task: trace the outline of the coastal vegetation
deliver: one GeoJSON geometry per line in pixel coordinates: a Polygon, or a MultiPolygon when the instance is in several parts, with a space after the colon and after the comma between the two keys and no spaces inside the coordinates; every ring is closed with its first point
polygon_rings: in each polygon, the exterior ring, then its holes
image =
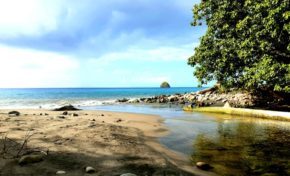
{"type": "Polygon", "coordinates": [[[234,89],[258,92],[262,91],[279,93],[283,96],[290,93],[290,40],[289,36],[290,32],[290,2],[287,0],[263,0],[259,1],[247,0],[238,1],[224,0],[214,1],[216,0],[202,0],[201,3],[195,5],[193,9],[193,19],[192,26],[197,26],[206,24],[208,28],[206,34],[201,38],[200,45],[195,48],[195,54],[188,59],[188,64],[195,67],[194,76],[198,78],[200,85],[206,84],[213,80],[217,81],[222,89],[227,90],[234,89]]]}

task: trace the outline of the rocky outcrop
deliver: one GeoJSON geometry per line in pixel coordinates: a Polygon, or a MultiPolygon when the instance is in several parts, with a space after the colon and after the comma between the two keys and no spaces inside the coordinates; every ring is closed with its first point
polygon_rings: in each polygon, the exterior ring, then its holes
{"type": "Polygon", "coordinates": [[[155,97],[142,98],[131,100],[126,101],[125,103],[154,103],[167,104],[165,103],[172,104],[182,104],[180,105],[188,104],[199,107],[206,106],[223,106],[227,102],[229,106],[234,107],[241,107],[245,108],[254,107],[255,105],[256,96],[250,93],[245,92],[235,93],[237,92],[227,93],[220,93],[213,88],[209,88],[211,89],[206,89],[201,91],[183,94],[165,95],[153,96],[155,97]]]}
{"type": "Polygon", "coordinates": [[[162,82],[160,86],[160,88],[170,88],[170,84],[167,82],[162,82]]]}

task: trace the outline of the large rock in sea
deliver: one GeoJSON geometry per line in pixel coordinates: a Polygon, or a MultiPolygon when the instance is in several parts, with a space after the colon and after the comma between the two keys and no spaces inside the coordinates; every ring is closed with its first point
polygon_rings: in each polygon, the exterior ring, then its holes
{"type": "Polygon", "coordinates": [[[168,82],[162,82],[160,86],[160,88],[170,88],[170,86],[168,82]]]}

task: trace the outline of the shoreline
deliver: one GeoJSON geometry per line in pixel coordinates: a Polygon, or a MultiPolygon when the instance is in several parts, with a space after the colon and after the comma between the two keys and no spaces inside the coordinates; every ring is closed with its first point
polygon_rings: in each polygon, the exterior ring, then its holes
{"type": "Polygon", "coordinates": [[[37,175],[44,170],[50,174],[55,173],[59,170],[64,170],[71,175],[80,175],[84,174],[82,167],[89,165],[96,168],[98,174],[105,175],[120,175],[124,173],[144,174],[146,172],[158,173],[165,172],[181,173],[185,175],[214,175],[213,173],[202,171],[191,165],[187,158],[181,154],[170,150],[159,143],[157,139],[169,133],[168,129],[164,127],[161,117],[150,115],[131,113],[96,111],[83,110],[81,111],[68,111],[68,115],[62,115],[63,111],[55,111],[40,109],[15,109],[20,112],[20,116],[9,116],[7,113],[12,110],[6,109],[0,109],[0,136],[6,135],[21,144],[21,141],[29,129],[33,134],[28,143],[29,149],[38,148],[45,150],[50,150],[48,155],[41,163],[30,164],[24,168],[15,163],[15,159],[0,159],[0,174],[10,173],[15,175],[24,173],[37,175]],[[77,163],[71,167],[71,162],[77,163]],[[58,164],[54,160],[58,161],[61,160],[58,164]]]}

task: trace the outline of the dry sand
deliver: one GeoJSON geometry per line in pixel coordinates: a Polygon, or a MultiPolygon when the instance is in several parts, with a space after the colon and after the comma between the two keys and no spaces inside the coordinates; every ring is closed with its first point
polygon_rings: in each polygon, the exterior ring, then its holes
{"type": "Polygon", "coordinates": [[[157,116],[112,112],[90,111],[69,111],[67,115],[63,115],[61,111],[40,110],[17,110],[22,114],[19,116],[9,116],[8,112],[12,110],[0,110],[0,135],[1,139],[0,144],[0,175],[30,175],[56,175],[56,172],[60,170],[66,171],[66,175],[74,176],[77,175],[87,175],[84,170],[85,166],[93,166],[97,172],[89,175],[120,175],[124,173],[133,173],[137,175],[210,175],[213,174],[193,168],[186,157],[180,154],[169,150],[157,142],[157,138],[165,135],[169,132],[162,124],[162,119],[157,116]],[[27,148],[21,151],[20,155],[27,153],[42,151],[48,152],[43,161],[22,166],[18,164],[19,157],[14,158],[20,149],[25,137],[27,133],[31,134],[27,144],[27,148]],[[5,136],[12,140],[4,140],[5,136]],[[2,150],[5,142],[5,152],[2,150]],[[75,112],[78,116],[70,115],[75,112]]]}

